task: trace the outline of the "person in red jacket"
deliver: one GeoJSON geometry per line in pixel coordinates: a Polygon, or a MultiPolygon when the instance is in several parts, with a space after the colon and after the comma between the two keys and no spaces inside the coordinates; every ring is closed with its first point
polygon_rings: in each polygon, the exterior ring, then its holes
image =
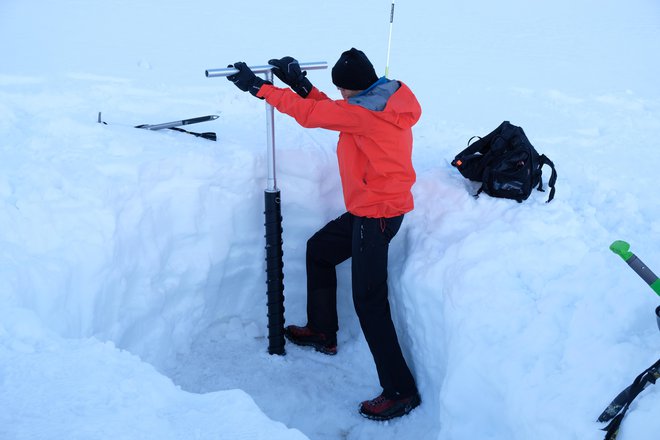
{"type": "Polygon", "coordinates": [[[421,116],[421,108],[414,94],[404,83],[377,76],[371,63],[362,51],[353,48],[342,53],[332,70],[332,79],[342,95],[343,100],[333,100],[312,85],[293,57],[269,60],[275,75],[291,88],[279,88],[256,76],[244,62],[238,62],[233,65],[239,72],[228,77],[240,89],[266,101],[279,111],[293,117],[301,125],[308,128],[319,127],[339,132],[337,154],[344,199],[347,212],[325,225],[308,240],[306,256],[307,278],[307,324],[303,327],[291,325],[286,327],[285,336],[293,343],[312,347],[323,354],[334,355],[337,351],[336,266],[351,257],[352,290],[354,306],[363,332],[374,359],[382,391],[378,397],[360,403],[359,411],[365,418],[384,420],[405,415],[421,403],[414,379],[402,353],[392,320],[388,298],[387,271],[389,243],[399,230],[405,214],[411,211],[414,205],[411,190],[416,178],[411,156],[413,140],[411,128],[421,116]]]}

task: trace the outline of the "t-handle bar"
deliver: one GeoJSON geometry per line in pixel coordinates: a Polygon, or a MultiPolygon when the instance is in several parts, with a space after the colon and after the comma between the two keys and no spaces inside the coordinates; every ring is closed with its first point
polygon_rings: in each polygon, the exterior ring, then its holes
{"type": "MultiPolygon", "coordinates": [[[[238,70],[232,67],[227,68],[211,69],[206,70],[205,73],[206,77],[225,77],[233,74],[238,73],[238,70]]],[[[301,70],[319,70],[327,68],[327,62],[308,62],[304,63],[299,63],[301,70]]],[[[261,65],[259,66],[250,66],[250,69],[256,74],[266,73],[271,71],[275,67],[271,65],[261,65]]]]}

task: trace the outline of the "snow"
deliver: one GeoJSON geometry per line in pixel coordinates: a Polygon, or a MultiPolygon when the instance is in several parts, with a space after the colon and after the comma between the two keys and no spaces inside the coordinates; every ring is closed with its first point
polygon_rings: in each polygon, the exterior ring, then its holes
{"type": "MultiPolygon", "coordinates": [[[[0,379],[0,439],[372,439],[600,439],[604,435],[595,419],[613,398],[658,357],[660,342],[654,311],[659,299],[608,247],[615,240],[628,240],[635,255],[660,272],[657,138],[660,131],[660,60],[660,6],[654,0],[557,0],[551,3],[516,0],[455,2],[409,1],[396,3],[390,76],[405,81],[417,95],[425,112],[415,129],[416,209],[408,215],[390,250],[391,304],[401,344],[417,380],[424,403],[407,417],[383,424],[359,417],[357,403],[380,393],[374,366],[351,305],[349,265],[339,266],[339,354],[331,358],[287,343],[287,356],[270,356],[266,349],[263,199],[267,171],[264,104],[220,78],[204,78],[204,70],[242,60],[259,66],[271,58],[292,55],[303,61],[335,61],[341,52],[354,46],[366,52],[379,70],[384,71],[391,1],[230,3],[117,0],[110,2],[4,0],[0,6],[0,379]],[[555,200],[546,205],[547,193],[536,192],[524,203],[471,195],[476,189],[448,164],[472,135],[485,135],[505,119],[523,127],[533,144],[555,162],[559,176],[555,200]],[[217,143],[169,131],[136,130],[132,125],[164,122],[209,114],[221,115],[217,121],[193,126],[192,131],[217,131],[217,143]],[[95,123],[99,110],[109,125],[95,123]]],[[[305,323],[304,251],[307,237],[344,210],[335,157],[336,132],[303,129],[287,116],[276,114],[277,176],[283,199],[286,323],[305,323]]],[[[636,399],[624,421],[618,439],[658,439],[660,391],[652,385],[636,399]]],[[[309,79],[337,99],[327,71],[313,71],[309,79]]]]}

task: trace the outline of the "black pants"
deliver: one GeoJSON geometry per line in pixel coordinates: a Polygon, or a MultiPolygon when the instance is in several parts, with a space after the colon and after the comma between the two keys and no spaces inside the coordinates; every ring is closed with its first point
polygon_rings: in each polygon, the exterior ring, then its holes
{"type": "Polygon", "coordinates": [[[388,298],[387,271],[389,242],[397,234],[404,215],[392,218],[366,218],[346,213],[331,221],[308,240],[306,257],[307,271],[307,303],[308,325],[315,330],[323,332],[333,337],[338,330],[336,299],[337,282],[335,266],[352,257],[352,286],[354,306],[363,332],[374,359],[380,382],[386,396],[393,397],[397,395],[408,396],[417,392],[415,382],[402,354],[392,320],[388,298]]]}

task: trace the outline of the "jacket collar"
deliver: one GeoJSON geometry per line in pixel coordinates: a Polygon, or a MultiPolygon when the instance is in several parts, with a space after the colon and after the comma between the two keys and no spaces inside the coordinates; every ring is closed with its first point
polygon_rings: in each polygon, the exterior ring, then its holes
{"type": "Polygon", "coordinates": [[[367,89],[348,99],[350,104],[358,105],[372,111],[382,111],[385,107],[389,99],[400,87],[400,83],[394,80],[390,80],[385,77],[382,77],[378,80],[367,89]]]}

